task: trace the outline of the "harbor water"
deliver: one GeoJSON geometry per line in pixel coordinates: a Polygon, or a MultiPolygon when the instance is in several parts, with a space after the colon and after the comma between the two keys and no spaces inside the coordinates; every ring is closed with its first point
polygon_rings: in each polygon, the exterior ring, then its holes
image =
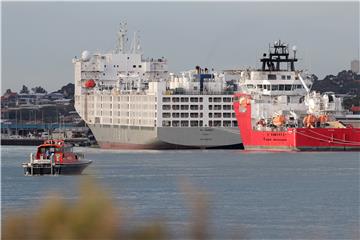
{"type": "Polygon", "coordinates": [[[159,218],[163,219],[173,236],[182,236],[188,227],[190,212],[182,186],[183,181],[191,184],[192,188],[205,192],[209,203],[208,215],[209,233],[215,238],[236,238],[241,235],[251,239],[358,239],[359,233],[360,156],[359,152],[282,153],[270,152],[249,152],[237,150],[148,151],[119,151],[84,148],[75,149],[84,153],[93,163],[84,171],[83,175],[69,176],[24,176],[21,163],[28,161],[29,154],[35,151],[35,147],[19,146],[1,146],[2,219],[12,212],[27,214],[27,209],[39,207],[39,203],[45,202],[51,193],[57,193],[65,200],[71,201],[79,197],[78,187],[82,179],[89,175],[100,185],[107,189],[115,204],[127,210],[130,221],[144,222],[159,218]]]}

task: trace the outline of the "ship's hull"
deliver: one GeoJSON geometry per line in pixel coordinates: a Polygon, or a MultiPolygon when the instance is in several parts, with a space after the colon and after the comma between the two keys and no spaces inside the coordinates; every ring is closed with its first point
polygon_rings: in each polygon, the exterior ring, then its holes
{"type": "Polygon", "coordinates": [[[32,167],[27,164],[23,164],[24,170],[24,174],[27,175],[46,175],[53,174],[70,175],[74,175],[81,174],[86,167],[90,165],[93,161],[80,161],[77,163],[57,164],[50,166],[46,164],[42,165],[36,165],[36,167],[32,167]]]}
{"type": "Polygon", "coordinates": [[[343,151],[360,150],[360,129],[352,128],[343,128],[339,129],[331,128],[319,128],[315,129],[307,128],[298,128],[296,129],[288,129],[288,131],[282,132],[249,130],[247,136],[244,136],[244,146],[246,150],[269,150],[292,151],[343,151]]]}
{"type": "Polygon", "coordinates": [[[110,149],[191,149],[204,148],[208,149],[213,148],[242,148],[241,140],[239,134],[238,128],[220,128],[198,127],[146,127],[124,126],[110,125],[88,124],[101,148],[110,149]]]}

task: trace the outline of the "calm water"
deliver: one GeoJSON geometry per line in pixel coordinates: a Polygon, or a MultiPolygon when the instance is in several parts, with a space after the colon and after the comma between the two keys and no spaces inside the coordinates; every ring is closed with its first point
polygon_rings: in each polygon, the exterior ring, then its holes
{"type": "MultiPolygon", "coordinates": [[[[84,173],[93,176],[103,186],[108,188],[115,202],[132,212],[131,219],[142,221],[161,217],[165,219],[174,235],[185,231],[189,216],[185,195],[179,186],[184,178],[196,188],[208,193],[211,207],[209,220],[214,236],[221,238],[236,236],[240,232],[245,232],[247,238],[260,239],[312,239],[358,239],[359,217],[359,171],[360,153],[353,152],[339,153],[262,153],[235,151],[114,151],[80,148],[93,163],[84,173]]],[[[48,192],[58,192],[66,199],[76,199],[78,195],[78,183],[85,176],[55,176],[27,177],[23,175],[22,162],[27,161],[30,152],[34,151],[35,147],[3,146],[1,150],[2,172],[2,206],[3,218],[11,211],[18,211],[44,200],[48,192]]]]}

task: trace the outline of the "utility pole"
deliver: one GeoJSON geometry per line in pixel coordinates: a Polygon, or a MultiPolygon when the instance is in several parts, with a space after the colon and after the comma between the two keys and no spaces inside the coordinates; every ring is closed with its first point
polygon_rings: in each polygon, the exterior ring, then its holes
{"type": "Polygon", "coordinates": [[[22,127],[22,116],[21,109],[19,110],[20,118],[19,123],[20,127],[19,132],[21,131],[22,127]]]}
{"type": "Polygon", "coordinates": [[[14,130],[16,130],[15,134],[18,135],[18,127],[17,114],[17,109],[15,110],[16,120],[16,124],[15,125],[16,129],[14,130]]]}

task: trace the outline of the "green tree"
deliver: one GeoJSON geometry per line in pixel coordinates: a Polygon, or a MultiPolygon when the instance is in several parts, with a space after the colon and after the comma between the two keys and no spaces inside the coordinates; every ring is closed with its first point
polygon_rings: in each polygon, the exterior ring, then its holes
{"type": "Polygon", "coordinates": [[[29,94],[29,90],[27,86],[23,85],[21,91],[20,89],[20,94],[29,94]]]}
{"type": "Polygon", "coordinates": [[[31,89],[34,93],[47,93],[47,91],[43,88],[40,86],[38,86],[31,89]]]}

